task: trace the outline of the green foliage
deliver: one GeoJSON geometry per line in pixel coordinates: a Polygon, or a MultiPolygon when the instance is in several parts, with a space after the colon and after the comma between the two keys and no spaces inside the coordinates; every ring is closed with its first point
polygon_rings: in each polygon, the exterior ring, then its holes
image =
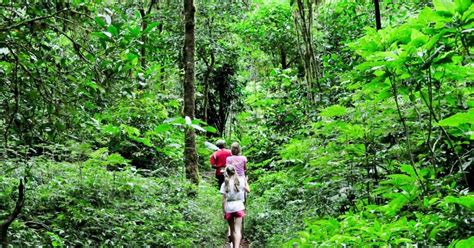
{"type": "Polygon", "coordinates": [[[452,241],[445,236],[449,233],[451,238],[456,233],[463,233],[464,224],[472,210],[473,195],[456,197],[448,196],[441,200],[437,197],[430,198],[426,197],[420,202],[421,193],[419,187],[415,186],[417,178],[409,172],[410,168],[406,166],[407,174],[399,174],[389,175],[387,180],[382,181],[381,186],[378,190],[383,197],[390,200],[386,205],[371,205],[363,206],[362,202],[357,202],[357,208],[362,207],[362,210],[355,212],[348,212],[336,218],[308,220],[304,231],[298,232],[296,237],[285,243],[288,247],[296,245],[304,247],[311,245],[327,247],[339,245],[363,246],[368,240],[371,244],[385,246],[390,245],[399,245],[445,243],[452,241]],[[453,203],[462,205],[466,211],[459,211],[453,210],[453,203]],[[413,212],[401,212],[410,210],[413,212]],[[454,212],[458,215],[453,217],[454,212]],[[419,211],[412,211],[418,208],[419,211]]]}
{"type": "Polygon", "coordinates": [[[240,23],[234,26],[235,28],[245,41],[254,43],[254,45],[272,56],[272,61],[276,68],[278,64],[283,69],[288,68],[297,55],[297,51],[294,42],[296,38],[293,21],[291,19],[291,6],[285,1],[265,1],[240,23]]]}
{"type": "Polygon", "coordinates": [[[470,219],[472,194],[466,192],[473,186],[465,178],[472,170],[469,145],[472,138],[472,93],[470,89],[472,78],[472,33],[471,1],[438,1],[434,3],[434,9],[409,1],[385,5],[384,29],[376,31],[369,22],[373,6],[347,1],[321,4],[315,17],[314,38],[317,50],[314,55],[321,58],[323,75],[319,78],[331,92],[324,91],[322,104],[314,106],[305,104],[300,77],[296,77],[291,85],[282,80],[275,81],[271,67],[247,89],[248,112],[241,114],[240,121],[244,127],[243,140],[251,157],[255,156],[256,163],[251,165],[250,172],[255,194],[249,205],[254,212],[248,215],[248,222],[254,234],[250,237],[258,245],[301,247],[365,246],[369,243],[378,246],[399,245],[449,245],[472,236],[470,219]],[[301,116],[288,120],[284,119],[299,112],[291,108],[296,105],[302,106],[301,116]],[[277,95],[285,88],[285,95],[299,96],[283,101],[277,95]],[[284,102],[289,111],[277,108],[284,102]],[[271,117],[280,115],[284,117],[273,122],[271,117]]]}
{"type": "Polygon", "coordinates": [[[341,116],[345,114],[346,114],[347,109],[345,107],[338,105],[333,105],[322,110],[320,114],[320,116],[328,117],[332,117],[341,116]]]}
{"type": "MultiPolygon", "coordinates": [[[[127,163],[119,155],[113,154],[108,155],[105,148],[93,152],[90,159],[83,163],[61,163],[40,159],[34,161],[36,166],[31,170],[31,177],[28,181],[28,197],[21,218],[13,224],[10,231],[11,243],[15,246],[35,246],[48,244],[54,247],[77,245],[87,246],[92,245],[114,246],[126,244],[130,245],[187,246],[203,245],[208,246],[219,246],[222,242],[221,236],[226,227],[220,216],[220,199],[215,189],[204,183],[198,190],[199,194],[198,198],[188,198],[188,193],[193,187],[181,177],[158,178],[141,176],[135,168],[127,166],[119,171],[110,172],[102,165],[120,164],[127,163]]],[[[1,173],[2,189],[8,183],[13,181],[13,176],[1,173]]],[[[0,202],[9,206],[2,206],[2,211],[10,208],[12,200],[5,199],[0,202]]],[[[12,188],[2,192],[1,198],[10,197],[12,188]]]]}
{"type": "Polygon", "coordinates": [[[246,204],[245,236],[255,247],[424,246],[473,247],[472,141],[474,136],[473,45],[474,8],[471,0],[381,1],[383,30],[375,30],[373,1],[321,1],[310,10],[307,2],[292,1],[273,1],[196,2],[196,116],[204,121],[182,116],[182,4],[175,1],[134,1],[115,3],[104,1],[41,1],[28,4],[5,1],[0,10],[0,72],[3,80],[0,89],[0,138],[2,159],[0,163],[0,217],[7,216],[16,203],[18,177],[28,178],[25,208],[8,230],[12,246],[111,246],[220,247],[225,239],[226,225],[221,216],[219,193],[205,181],[215,179],[204,172],[204,183],[196,189],[183,179],[183,129],[192,128],[199,134],[196,140],[201,169],[212,173],[207,161],[211,152],[203,144],[218,137],[239,141],[249,161],[247,173],[252,190],[246,204]],[[307,82],[308,67],[314,66],[314,82],[307,82]],[[310,15],[300,20],[298,11],[310,15]]]}
{"type": "Polygon", "coordinates": [[[474,244],[474,237],[470,237],[470,238],[453,242],[449,247],[463,248],[472,247],[474,244]]]}

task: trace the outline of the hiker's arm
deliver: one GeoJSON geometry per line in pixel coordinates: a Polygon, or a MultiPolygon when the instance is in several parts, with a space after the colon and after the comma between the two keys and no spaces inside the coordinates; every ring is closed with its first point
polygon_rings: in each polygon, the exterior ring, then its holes
{"type": "Polygon", "coordinates": [[[247,165],[246,167],[247,163],[247,159],[244,155],[244,171],[248,170],[247,169],[247,165]]]}
{"type": "Polygon", "coordinates": [[[214,154],[210,156],[210,163],[212,168],[217,169],[216,164],[215,158],[214,154]]]}
{"type": "Polygon", "coordinates": [[[251,192],[250,191],[250,188],[248,183],[246,179],[244,188],[247,193],[251,192]]]}
{"type": "Polygon", "coordinates": [[[224,215],[225,213],[225,205],[226,199],[225,194],[222,194],[222,208],[224,215]]]}

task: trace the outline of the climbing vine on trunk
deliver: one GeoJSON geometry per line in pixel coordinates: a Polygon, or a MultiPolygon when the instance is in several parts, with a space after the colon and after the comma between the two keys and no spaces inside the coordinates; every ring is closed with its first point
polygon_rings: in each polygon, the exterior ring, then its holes
{"type": "MultiPolygon", "coordinates": [[[[184,49],[184,82],[183,86],[184,94],[184,116],[192,121],[195,116],[195,67],[194,63],[195,49],[195,9],[193,0],[184,0],[184,22],[185,26],[184,49]]],[[[196,150],[195,131],[189,124],[185,131],[185,141],[184,156],[186,176],[189,180],[195,184],[199,184],[198,161],[196,150]]]]}

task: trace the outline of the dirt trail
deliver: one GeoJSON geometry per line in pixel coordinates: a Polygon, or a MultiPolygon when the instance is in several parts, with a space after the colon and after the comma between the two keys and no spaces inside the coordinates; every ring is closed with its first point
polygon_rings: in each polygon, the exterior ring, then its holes
{"type": "MultiPolygon", "coordinates": [[[[248,241],[244,240],[242,240],[241,243],[240,248],[247,248],[251,247],[250,243],[248,241]]],[[[227,242],[223,247],[226,248],[232,248],[232,244],[227,242]]]]}
{"type": "MultiPolygon", "coordinates": [[[[216,185],[215,172],[214,170],[207,170],[202,172],[201,173],[202,179],[207,182],[213,185],[214,186],[216,185]]],[[[243,239],[240,246],[242,248],[247,248],[251,246],[249,242],[247,240],[243,239]]],[[[223,244],[223,248],[232,248],[232,247],[231,243],[227,242],[226,238],[225,241],[226,239],[224,246],[223,244]]]]}

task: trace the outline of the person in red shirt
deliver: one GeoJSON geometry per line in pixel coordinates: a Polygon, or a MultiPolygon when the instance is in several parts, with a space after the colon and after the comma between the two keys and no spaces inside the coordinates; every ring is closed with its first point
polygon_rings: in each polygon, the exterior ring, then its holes
{"type": "Polygon", "coordinates": [[[215,173],[218,184],[218,189],[220,189],[222,184],[223,183],[225,179],[224,172],[225,170],[227,157],[231,156],[232,155],[230,150],[226,149],[225,148],[225,141],[223,140],[218,140],[216,143],[218,150],[211,155],[210,159],[210,163],[211,165],[216,171],[215,173]]]}

